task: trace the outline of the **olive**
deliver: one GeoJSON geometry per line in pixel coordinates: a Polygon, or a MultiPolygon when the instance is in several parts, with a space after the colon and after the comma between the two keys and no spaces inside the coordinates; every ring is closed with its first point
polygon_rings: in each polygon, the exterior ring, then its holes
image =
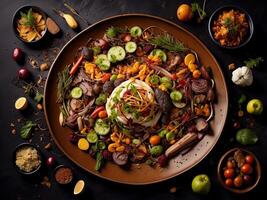
{"type": "Polygon", "coordinates": [[[49,156],[46,161],[46,165],[49,167],[50,167],[54,166],[56,162],[56,158],[53,156],[49,156]]]}
{"type": "Polygon", "coordinates": [[[19,78],[23,80],[27,80],[30,76],[30,71],[29,70],[25,68],[21,68],[18,72],[18,74],[19,78]]]}
{"type": "Polygon", "coordinates": [[[94,52],[93,50],[86,47],[82,47],[81,54],[81,56],[82,54],[87,61],[92,61],[93,60],[94,52]]]}
{"type": "Polygon", "coordinates": [[[13,50],[12,57],[16,62],[20,62],[23,56],[23,53],[21,49],[20,48],[16,48],[13,50]]]}
{"type": "Polygon", "coordinates": [[[99,39],[95,41],[95,46],[98,47],[99,47],[103,50],[107,50],[109,47],[109,46],[108,42],[103,39],[99,39]]]}

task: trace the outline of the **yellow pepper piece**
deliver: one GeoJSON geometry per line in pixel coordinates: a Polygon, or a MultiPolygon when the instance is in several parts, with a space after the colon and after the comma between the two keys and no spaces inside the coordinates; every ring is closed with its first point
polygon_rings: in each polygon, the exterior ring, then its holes
{"type": "Polygon", "coordinates": [[[184,59],[184,62],[187,67],[191,61],[192,64],[193,63],[195,63],[195,56],[191,53],[190,53],[186,55],[184,59]]]}
{"type": "Polygon", "coordinates": [[[124,74],[118,74],[117,79],[119,78],[123,78],[124,80],[125,76],[124,74]]]}
{"type": "Polygon", "coordinates": [[[84,138],[80,138],[78,142],[78,148],[85,151],[88,150],[90,145],[88,141],[84,138]]]}

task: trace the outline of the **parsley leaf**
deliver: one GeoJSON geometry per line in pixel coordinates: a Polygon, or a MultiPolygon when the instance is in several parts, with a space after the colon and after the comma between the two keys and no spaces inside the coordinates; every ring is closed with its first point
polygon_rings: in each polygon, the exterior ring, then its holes
{"type": "Polygon", "coordinates": [[[262,57],[258,57],[254,59],[250,58],[249,60],[245,60],[244,62],[245,66],[247,66],[249,68],[254,69],[252,68],[257,67],[260,63],[264,61],[262,57]]]}
{"type": "Polygon", "coordinates": [[[32,128],[33,128],[38,124],[36,124],[31,121],[27,121],[25,124],[25,125],[22,126],[20,130],[20,134],[21,138],[26,139],[28,139],[31,135],[32,128]]]}

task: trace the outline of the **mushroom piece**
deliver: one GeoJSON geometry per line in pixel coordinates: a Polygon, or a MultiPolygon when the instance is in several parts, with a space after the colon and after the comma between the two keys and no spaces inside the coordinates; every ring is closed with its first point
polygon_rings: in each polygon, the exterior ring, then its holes
{"type": "Polygon", "coordinates": [[[128,160],[128,155],[127,153],[119,152],[114,152],[112,155],[113,161],[118,165],[122,165],[120,166],[127,164],[128,160]]]}
{"type": "Polygon", "coordinates": [[[208,124],[206,120],[202,118],[197,118],[195,121],[196,125],[195,126],[198,131],[206,131],[208,128],[208,124]]]}
{"type": "Polygon", "coordinates": [[[209,88],[208,81],[205,79],[199,79],[195,80],[192,80],[192,85],[191,83],[192,89],[196,94],[205,93],[209,90],[209,88]]]}

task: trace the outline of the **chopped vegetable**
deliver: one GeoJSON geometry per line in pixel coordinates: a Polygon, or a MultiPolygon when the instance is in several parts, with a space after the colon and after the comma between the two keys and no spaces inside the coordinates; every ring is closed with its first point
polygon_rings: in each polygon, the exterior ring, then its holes
{"type": "Polygon", "coordinates": [[[98,171],[100,170],[104,162],[102,161],[104,161],[103,157],[102,152],[97,152],[96,159],[96,161],[95,170],[98,171]]]}
{"type": "Polygon", "coordinates": [[[98,136],[94,130],[91,130],[87,135],[86,137],[89,143],[96,143],[98,140],[98,136]]]}
{"type": "Polygon", "coordinates": [[[71,91],[71,97],[77,99],[78,99],[82,96],[83,92],[81,88],[77,86],[78,87],[74,87],[71,91]]]}
{"type": "Polygon", "coordinates": [[[108,97],[107,94],[103,93],[99,94],[100,95],[96,98],[95,103],[96,105],[101,106],[99,105],[104,105],[106,102],[108,97]]]}
{"type": "Polygon", "coordinates": [[[139,26],[135,26],[130,29],[130,33],[132,37],[140,37],[142,34],[142,30],[139,26]]]}
{"type": "Polygon", "coordinates": [[[126,55],[126,53],[124,49],[120,46],[113,46],[115,47],[111,47],[108,52],[107,56],[109,61],[113,63],[117,63],[116,62],[124,60],[124,59],[126,55]]]}
{"type": "Polygon", "coordinates": [[[95,123],[94,128],[95,132],[100,135],[107,135],[110,131],[110,124],[107,122],[101,119],[97,119],[95,123]]]}
{"type": "Polygon", "coordinates": [[[105,107],[104,106],[100,106],[98,107],[92,112],[91,116],[92,118],[96,118],[97,117],[99,112],[105,109],[105,107]]]}
{"type": "Polygon", "coordinates": [[[163,152],[163,147],[160,145],[155,145],[157,146],[152,146],[154,147],[150,148],[150,154],[155,157],[156,157],[162,154],[163,152]]]}
{"type": "Polygon", "coordinates": [[[102,118],[106,118],[108,116],[106,111],[104,109],[103,111],[101,111],[98,113],[98,117],[104,119],[102,118]]]}
{"type": "Polygon", "coordinates": [[[159,49],[154,49],[151,53],[150,55],[155,56],[157,56],[164,62],[168,61],[167,60],[167,56],[165,52],[163,50],[159,49]]]}
{"type": "Polygon", "coordinates": [[[237,142],[238,142],[243,145],[250,145],[255,144],[258,140],[258,138],[256,134],[252,129],[244,128],[245,129],[240,129],[236,134],[236,138],[237,142]]]}
{"type": "Polygon", "coordinates": [[[88,150],[90,146],[88,141],[84,138],[80,138],[78,141],[78,148],[84,151],[88,150]]]}
{"type": "Polygon", "coordinates": [[[162,77],[161,79],[160,77],[160,83],[164,85],[166,88],[171,89],[172,87],[172,82],[170,78],[166,77],[162,77]]]}
{"type": "Polygon", "coordinates": [[[110,65],[111,65],[109,60],[107,56],[108,55],[103,54],[99,54],[101,55],[98,55],[95,62],[97,66],[101,69],[99,70],[106,71],[110,69],[110,65]]]}
{"type": "Polygon", "coordinates": [[[74,75],[74,74],[77,70],[83,59],[83,55],[80,56],[80,57],[75,64],[74,64],[69,73],[70,73],[71,76],[74,75]]]}
{"type": "Polygon", "coordinates": [[[160,77],[158,75],[154,74],[152,76],[151,75],[149,80],[151,84],[156,86],[157,85],[160,83],[160,77]]]}
{"type": "Polygon", "coordinates": [[[106,31],[106,35],[111,38],[116,37],[119,32],[120,34],[121,30],[120,28],[111,26],[112,27],[109,27],[106,31]]]}
{"type": "Polygon", "coordinates": [[[170,98],[173,100],[171,101],[175,101],[178,102],[182,99],[183,95],[180,91],[175,90],[170,93],[170,98]]]}
{"type": "Polygon", "coordinates": [[[32,129],[38,124],[31,122],[33,121],[28,121],[25,123],[26,124],[22,126],[20,130],[20,134],[21,138],[26,139],[28,139],[31,135],[32,129]]]}
{"type": "Polygon", "coordinates": [[[135,52],[137,48],[137,44],[135,42],[131,41],[130,41],[125,44],[125,48],[126,52],[131,53],[135,52]]]}
{"type": "Polygon", "coordinates": [[[170,142],[171,141],[175,139],[175,134],[172,132],[167,132],[166,136],[166,140],[170,142]]]}

